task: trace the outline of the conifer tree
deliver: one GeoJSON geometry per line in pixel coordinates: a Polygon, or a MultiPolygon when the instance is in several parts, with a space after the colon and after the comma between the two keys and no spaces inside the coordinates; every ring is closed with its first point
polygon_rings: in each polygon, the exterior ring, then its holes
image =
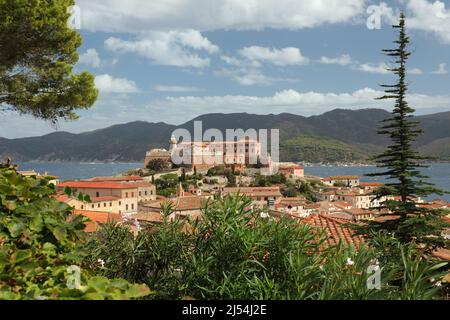
{"type": "Polygon", "coordinates": [[[418,122],[411,119],[415,110],[409,106],[406,97],[408,89],[406,63],[411,54],[408,50],[410,40],[406,32],[406,21],[405,16],[402,12],[398,25],[393,26],[398,32],[398,39],[394,42],[397,48],[383,50],[384,54],[394,59],[394,67],[387,69],[397,76],[397,82],[392,85],[382,85],[386,94],[377,100],[393,99],[395,103],[391,117],[383,121],[383,125],[378,133],[389,136],[392,142],[383,153],[375,157],[378,167],[384,169],[379,172],[367,175],[372,176],[385,176],[387,180],[386,186],[377,190],[376,195],[378,199],[385,199],[379,209],[386,209],[399,218],[379,223],[372,223],[368,226],[380,230],[391,232],[400,240],[406,243],[412,241],[434,247],[444,245],[444,240],[441,236],[441,231],[444,225],[442,218],[443,212],[427,210],[418,206],[417,201],[418,197],[424,197],[434,194],[442,195],[442,191],[434,187],[431,183],[424,181],[427,177],[421,174],[420,169],[428,167],[423,163],[431,159],[421,156],[413,147],[413,143],[422,132],[418,127],[418,122]]]}
{"type": "Polygon", "coordinates": [[[94,81],[94,76],[87,72],[75,73],[73,69],[79,58],[77,51],[82,43],[81,35],[67,24],[70,17],[69,8],[75,4],[75,0],[0,0],[0,111],[14,111],[20,114],[26,114],[56,123],[61,119],[68,120],[74,120],[78,118],[77,111],[90,108],[96,101],[98,94],[94,81]]]}

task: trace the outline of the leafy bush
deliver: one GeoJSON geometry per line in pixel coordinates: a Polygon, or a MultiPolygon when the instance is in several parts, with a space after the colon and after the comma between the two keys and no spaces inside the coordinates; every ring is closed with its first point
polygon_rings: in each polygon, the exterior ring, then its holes
{"type": "Polygon", "coordinates": [[[123,299],[144,297],[150,293],[146,285],[133,285],[122,279],[110,280],[103,277],[93,276],[92,272],[78,267],[82,262],[84,253],[81,247],[84,240],[84,226],[85,218],[71,214],[72,209],[54,198],[55,191],[54,186],[45,179],[27,178],[20,175],[12,168],[0,169],[0,299],[123,299]],[[78,271],[80,278],[75,277],[78,271]]]}
{"type": "Polygon", "coordinates": [[[169,164],[165,161],[162,159],[154,159],[150,161],[149,162],[146,167],[148,169],[155,173],[163,172],[163,171],[168,169],[169,168],[169,164]]]}
{"type": "MultiPolygon", "coordinates": [[[[350,246],[328,246],[324,233],[307,225],[299,225],[297,220],[271,218],[266,213],[251,209],[251,201],[241,195],[214,200],[205,205],[202,219],[188,221],[164,219],[162,224],[149,227],[135,237],[125,228],[109,225],[103,228],[97,237],[90,241],[88,250],[91,254],[87,262],[101,274],[110,277],[121,277],[134,282],[144,282],[156,291],[153,299],[180,299],[189,297],[196,299],[404,299],[441,298],[442,287],[433,286],[432,278],[441,279],[440,269],[444,266],[430,263],[415,254],[414,248],[398,246],[407,258],[402,260],[400,255],[392,256],[384,255],[375,247],[362,246],[357,250],[350,246]],[[369,266],[374,266],[381,256],[388,258],[379,264],[382,272],[380,290],[367,288],[367,282],[372,274],[367,271],[369,266]],[[97,259],[105,259],[105,268],[98,268],[97,259]],[[415,295],[411,295],[411,285],[415,286],[415,295]]],[[[164,208],[166,218],[171,212],[171,208],[164,208]]]]}

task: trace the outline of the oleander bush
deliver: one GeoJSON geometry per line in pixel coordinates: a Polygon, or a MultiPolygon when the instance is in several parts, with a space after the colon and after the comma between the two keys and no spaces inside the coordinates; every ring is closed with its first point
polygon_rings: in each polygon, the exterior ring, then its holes
{"type": "Polygon", "coordinates": [[[124,226],[107,225],[87,244],[90,255],[86,261],[98,273],[107,277],[122,277],[132,282],[145,283],[155,291],[151,299],[375,299],[443,299],[446,283],[442,280],[446,264],[424,258],[417,247],[402,245],[395,239],[380,235],[375,237],[380,245],[363,246],[358,249],[342,245],[328,246],[324,234],[308,225],[289,219],[275,219],[260,211],[251,209],[251,200],[241,196],[233,196],[215,200],[205,205],[202,219],[186,221],[167,219],[171,211],[170,205],[164,208],[164,219],[162,224],[145,228],[136,237],[124,226]],[[380,287],[368,288],[367,282],[374,283],[374,273],[369,267],[381,270],[380,287]],[[383,251],[387,241],[391,250],[387,253],[383,251]],[[104,266],[98,267],[99,258],[105,262],[104,266]]]}
{"type": "Polygon", "coordinates": [[[123,279],[110,279],[96,275],[91,271],[80,267],[85,253],[83,246],[85,241],[84,226],[85,218],[71,214],[72,209],[54,198],[55,191],[54,186],[45,179],[23,177],[11,167],[0,168],[0,299],[37,299],[41,300],[52,299],[123,299],[140,298],[151,293],[146,285],[134,285],[123,279]]]}

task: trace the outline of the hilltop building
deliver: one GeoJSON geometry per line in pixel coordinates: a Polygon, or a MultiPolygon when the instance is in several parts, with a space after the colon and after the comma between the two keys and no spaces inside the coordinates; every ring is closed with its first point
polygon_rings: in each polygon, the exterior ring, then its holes
{"type": "Polygon", "coordinates": [[[329,186],[333,186],[340,185],[348,187],[358,187],[360,183],[359,177],[357,176],[329,176],[331,177],[322,178],[321,180],[324,185],[329,186]]]}
{"type": "Polygon", "coordinates": [[[282,174],[289,178],[298,179],[303,178],[304,176],[304,167],[298,164],[290,162],[281,162],[275,165],[278,167],[278,173],[282,174]]]}
{"type": "Polygon", "coordinates": [[[169,142],[169,149],[153,149],[147,152],[145,157],[144,166],[146,167],[150,161],[157,159],[161,159],[171,164],[173,163],[173,156],[176,155],[183,159],[187,160],[180,164],[190,167],[195,168],[200,171],[206,171],[211,168],[218,165],[233,166],[236,170],[240,170],[251,164],[257,165],[260,160],[265,159],[267,166],[271,166],[270,156],[262,156],[261,151],[261,146],[258,140],[247,139],[232,141],[205,141],[177,142],[176,138],[172,136],[169,142]]]}
{"type": "Polygon", "coordinates": [[[18,173],[25,177],[30,177],[41,178],[43,179],[48,178],[50,184],[58,185],[60,181],[59,178],[60,177],[50,175],[46,172],[45,172],[42,174],[33,170],[29,170],[31,171],[18,171],[18,173]]]}

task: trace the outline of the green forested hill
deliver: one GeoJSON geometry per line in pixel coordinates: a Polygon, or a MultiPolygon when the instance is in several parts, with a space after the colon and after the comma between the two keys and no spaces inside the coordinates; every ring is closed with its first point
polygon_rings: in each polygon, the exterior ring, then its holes
{"type": "Polygon", "coordinates": [[[317,162],[329,163],[332,162],[347,162],[366,161],[369,153],[364,153],[358,148],[332,138],[313,136],[300,136],[282,142],[280,146],[280,157],[282,161],[294,161],[317,162]]]}
{"type": "MultiPolygon", "coordinates": [[[[244,113],[222,114],[205,114],[178,126],[162,123],[152,123],[141,121],[117,125],[103,129],[77,134],[58,132],[39,137],[12,139],[0,138],[0,158],[11,156],[16,161],[28,161],[32,160],[47,161],[143,161],[146,151],[151,148],[161,147],[166,148],[172,132],[178,128],[185,128],[192,132],[194,121],[202,121],[203,129],[216,128],[225,132],[226,129],[279,129],[282,148],[281,155],[283,160],[290,160],[314,162],[340,162],[365,160],[369,155],[380,152],[389,141],[384,137],[377,134],[377,128],[381,120],[385,119],[390,115],[386,110],[373,109],[351,110],[337,109],[320,115],[308,117],[285,113],[277,115],[260,115],[244,113]]],[[[425,133],[419,137],[416,146],[420,151],[450,161],[450,112],[415,117],[425,133]]]]}

